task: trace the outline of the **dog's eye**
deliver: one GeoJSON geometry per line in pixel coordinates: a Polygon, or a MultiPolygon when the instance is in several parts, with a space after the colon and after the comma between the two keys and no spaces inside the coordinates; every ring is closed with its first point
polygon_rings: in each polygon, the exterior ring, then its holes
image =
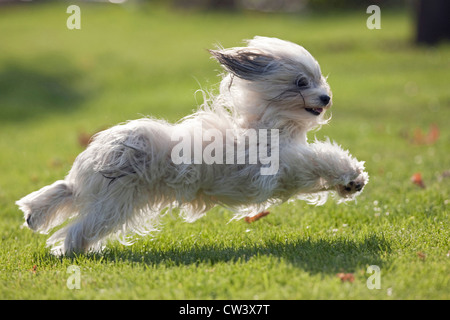
{"type": "Polygon", "coordinates": [[[306,77],[302,77],[298,78],[295,82],[296,86],[300,88],[304,88],[308,86],[309,84],[309,83],[306,77]]]}

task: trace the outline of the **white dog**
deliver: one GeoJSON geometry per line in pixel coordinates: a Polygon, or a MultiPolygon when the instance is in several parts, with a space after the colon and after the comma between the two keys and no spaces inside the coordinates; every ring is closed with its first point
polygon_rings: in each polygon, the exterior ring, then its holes
{"type": "Polygon", "coordinates": [[[56,255],[100,250],[106,239],[112,235],[118,235],[120,240],[125,241],[128,234],[136,233],[140,235],[156,230],[159,217],[176,206],[187,221],[194,221],[216,205],[221,205],[236,212],[236,217],[253,216],[270,205],[283,202],[291,198],[300,198],[319,203],[325,200],[327,192],[335,192],[344,200],[350,200],[360,193],[368,180],[363,163],[358,161],[337,145],[328,141],[307,143],[307,131],[327,122],[323,115],[331,105],[331,92],[316,60],[302,46],[275,38],[257,37],[248,41],[248,46],[209,51],[225,69],[219,94],[206,100],[198,111],[175,124],[148,118],[130,121],[96,134],[87,149],[78,156],[67,177],[28,195],[17,202],[24,215],[28,228],[45,233],[69,219],[67,224],[52,235],[47,242],[56,255]],[[272,172],[264,174],[262,170],[268,167],[261,152],[257,160],[247,161],[253,146],[267,151],[265,160],[272,156],[272,172]],[[239,139],[252,130],[269,134],[246,139],[239,139]],[[197,158],[198,154],[205,156],[207,147],[216,161],[197,158]],[[235,147],[244,152],[244,157],[233,153],[235,147]],[[183,145],[193,148],[178,148],[185,138],[189,141],[183,145]],[[212,137],[214,136],[214,152],[211,151],[212,137]]]}

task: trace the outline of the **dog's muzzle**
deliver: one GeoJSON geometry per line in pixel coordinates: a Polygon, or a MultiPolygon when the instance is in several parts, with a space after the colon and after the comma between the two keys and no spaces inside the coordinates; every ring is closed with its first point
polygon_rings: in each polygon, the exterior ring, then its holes
{"type": "Polygon", "coordinates": [[[323,104],[323,107],[307,108],[305,108],[306,111],[312,114],[317,116],[320,115],[329,104],[331,99],[330,96],[326,95],[323,95],[319,96],[320,103],[323,104]]]}

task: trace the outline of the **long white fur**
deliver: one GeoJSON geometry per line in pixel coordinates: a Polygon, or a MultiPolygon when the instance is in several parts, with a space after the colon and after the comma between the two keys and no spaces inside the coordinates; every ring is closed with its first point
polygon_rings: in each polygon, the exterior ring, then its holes
{"type": "Polygon", "coordinates": [[[169,209],[177,207],[186,221],[194,221],[216,205],[221,205],[236,212],[236,218],[254,215],[271,205],[283,202],[293,198],[299,198],[322,204],[329,192],[335,192],[345,201],[355,199],[369,179],[362,162],[358,161],[336,144],[329,141],[308,143],[306,135],[308,131],[328,122],[323,115],[313,115],[304,108],[330,108],[331,102],[324,106],[318,97],[325,95],[331,96],[331,92],[316,60],[301,46],[275,38],[255,37],[244,47],[216,50],[211,53],[220,61],[220,57],[230,58],[233,63],[238,63],[238,56],[249,58],[248,63],[258,62],[256,66],[243,66],[244,74],[226,64],[218,95],[207,98],[197,112],[173,124],[161,120],[146,118],[130,121],[98,133],[86,150],[79,155],[66,178],[20,199],[17,203],[24,214],[27,226],[34,230],[46,233],[70,218],[70,223],[54,233],[46,242],[57,255],[100,250],[105,240],[112,235],[118,235],[125,244],[126,235],[132,233],[144,235],[157,229],[159,218],[169,209]],[[225,134],[230,129],[239,137],[248,129],[279,129],[279,171],[273,175],[260,175],[261,165],[187,164],[175,165],[171,159],[171,150],[178,141],[172,141],[171,136],[175,129],[192,137],[195,129],[201,126],[204,131],[213,128],[225,134]],[[309,87],[300,90],[294,86],[295,79],[300,76],[307,77],[309,87]]]}

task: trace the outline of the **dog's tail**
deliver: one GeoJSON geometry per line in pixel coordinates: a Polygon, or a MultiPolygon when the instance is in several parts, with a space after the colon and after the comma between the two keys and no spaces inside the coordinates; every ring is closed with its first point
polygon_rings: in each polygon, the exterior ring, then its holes
{"type": "Polygon", "coordinates": [[[35,231],[39,231],[42,233],[46,233],[54,227],[62,223],[72,215],[74,214],[73,196],[74,194],[72,185],[64,180],[59,180],[52,184],[30,194],[15,202],[24,213],[25,223],[26,226],[35,231]]]}

